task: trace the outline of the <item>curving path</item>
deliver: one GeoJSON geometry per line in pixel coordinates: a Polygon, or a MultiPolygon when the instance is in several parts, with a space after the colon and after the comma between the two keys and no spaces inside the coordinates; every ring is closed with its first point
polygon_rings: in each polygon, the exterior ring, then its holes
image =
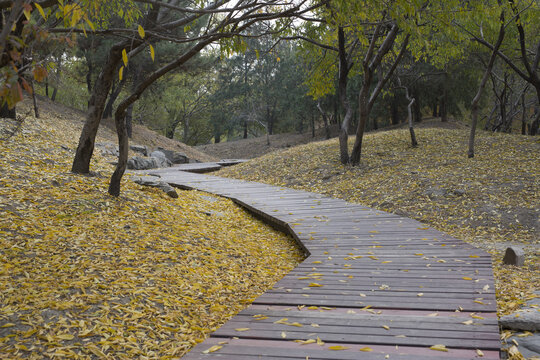
{"type": "Polygon", "coordinates": [[[154,172],[175,187],[200,190],[230,198],[273,225],[291,233],[308,256],[302,263],[246,309],[233,318],[182,359],[267,359],[403,359],[499,359],[500,342],[490,254],[411,219],[312,193],[262,184],[189,173],[172,168],[154,172]],[[430,349],[433,345],[444,345],[441,351],[430,349]]]}

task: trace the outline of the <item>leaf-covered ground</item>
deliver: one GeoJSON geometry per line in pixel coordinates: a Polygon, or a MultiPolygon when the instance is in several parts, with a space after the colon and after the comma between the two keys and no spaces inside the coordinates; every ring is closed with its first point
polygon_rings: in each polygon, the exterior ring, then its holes
{"type": "Polygon", "coordinates": [[[481,132],[477,135],[476,156],[472,159],[466,158],[467,129],[422,128],[416,130],[420,146],[411,148],[408,130],[395,130],[370,134],[365,137],[361,166],[355,168],[339,164],[337,139],[317,142],[270,154],[237,166],[220,171],[219,175],[257,181],[311,191],[359,203],[419,220],[439,230],[483,248],[493,254],[499,315],[506,314],[516,309],[525,301],[533,296],[533,290],[540,290],[540,156],[540,138],[481,132]],[[526,251],[525,268],[502,266],[503,250],[510,244],[524,246],[526,251]]]}
{"type": "Polygon", "coordinates": [[[72,119],[45,113],[40,120],[28,116],[22,125],[0,118],[0,349],[0,358],[111,358],[118,359],[179,357],[272,285],[298,263],[302,256],[291,239],[259,222],[227,200],[212,197],[199,192],[180,192],[180,199],[171,199],[160,191],[139,186],[126,179],[122,185],[124,191],[118,200],[107,195],[107,183],[113,168],[98,152],[92,164],[93,176],[78,176],[69,172],[80,129],[72,119]]]}

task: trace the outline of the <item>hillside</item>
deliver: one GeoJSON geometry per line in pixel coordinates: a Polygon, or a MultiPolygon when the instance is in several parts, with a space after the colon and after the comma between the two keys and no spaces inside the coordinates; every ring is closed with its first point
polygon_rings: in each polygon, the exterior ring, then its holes
{"type": "Polygon", "coordinates": [[[365,138],[361,165],[357,168],[339,164],[337,139],[312,143],[269,154],[240,165],[219,171],[219,175],[312,191],[358,203],[416,219],[444,232],[483,248],[493,254],[497,284],[497,296],[500,315],[515,309],[540,288],[540,191],[540,139],[536,137],[479,132],[476,146],[477,156],[471,160],[466,158],[467,129],[428,128],[417,128],[417,136],[420,144],[419,148],[411,148],[408,130],[400,129],[369,134],[365,138]],[[502,253],[509,244],[524,246],[526,251],[526,264],[524,268],[505,267],[501,265],[502,253]]]}
{"type": "MultiPolygon", "coordinates": [[[[268,139],[266,136],[222,142],[196,146],[196,148],[209,155],[222,159],[250,159],[259,157],[269,153],[316,141],[321,141],[326,139],[326,133],[324,128],[317,128],[313,137],[311,131],[304,133],[287,133],[270,135],[268,139]]],[[[440,119],[430,118],[425,118],[421,123],[415,123],[415,128],[444,128],[448,129],[465,128],[464,124],[454,121],[441,122],[440,119]]],[[[373,133],[382,132],[395,129],[408,127],[406,123],[386,127],[370,132],[373,133]]],[[[330,129],[330,135],[335,138],[338,134],[338,128],[333,124],[330,129]]]]}
{"type": "MultiPolygon", "coordinates": [[[[174,200],[158,190],[137,185],[126,176],[122,184],[122,195],[116,199],[107,194],[107,184],[113,169],[111,159],[96,151],[92,163],[93,176],[75,175],[69,172],[82,121],[80,113],[51,104],[42,104],[40,120],[25,114],[23,123],[0,119],[0,349],[0,358],[110,358],[119,359],[179,357],[271,286],[300,261],[301,256],[292,239],[266,226],[229,201],[194,191],[184,191],[174,200]]],[[[113,141],[112,133],[103,127],[96,141],[113,141]]],[[[27,104],[20,106],[20,114],[31,113],[27,104]]]]}
{"type": "MultiPolygon", "coordinates": [[[[133,136],[130,140],[130,144],[136,144],[148,146],[150,148],[155,148],[159,146],[167,149],[185,153],[191,159],[203,162],[212,161],[216,161],[217,159],[180,142],[175,140],[170,139],[146,128],[138,124],[133,124],[133,136]]],[[[39,110],[44,116],[55,120],[58,126],[65,127],[66,131],[70,131],[73,137],[78,139],[81,130],[85,120],[85,113],[79,110],[67,107],[60,104],[51,102],[47,97],[39,97],[39,110]]],[[[99,139],[95,142],[104,142],[116,144],[118,142],[114,122],[111,118],[102,120],[98,135],[99,139]]],[[[18,112],[23,118],[34,114],[29,104],[25,104],[18,112]]]]}

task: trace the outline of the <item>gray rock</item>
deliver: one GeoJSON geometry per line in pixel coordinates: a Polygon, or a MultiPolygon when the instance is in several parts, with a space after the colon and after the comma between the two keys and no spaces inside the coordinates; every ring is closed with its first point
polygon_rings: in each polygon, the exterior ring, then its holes
{"type": "Polygon", "coordinates": [[[107,142],[103,142],[99,143],[96,143],[95,146],[97,149],[101,150],[101,154],[105,156],[113,156],[118,157],[119,155],[119,150],[117,145],[113,143],[107,142]]]}
{"type": "Polygon", "coordinates": [[[164,149],[160,147],[159,146],[157,151],[158,151],[163,153],[171,163],[176,164],[180,164],[189,163],[189,159],[186,154],[180,152],[164,149]]]}
{"type": "Polygon", "coordinates": [[[168,195],[173,198],[179,198],[178,194],[174,188],[167,183],[163,181],[151,179],[143,178],[134,179],[136,183],[145,186],[149,186],[158,188],[164,191],[168,195]]]}
{"type": "Polygon", "coordinates": [[[139,170],[144,170],[158,168],[158,161],[155,157],[149,158],[145,158],[137,156],[130,158],[127,162],[127,167],[128,169],[139,170]]]}
{"type": "Polygon", "coordinates": [[[512,314],[503,316],[499,319],[499,323],[502,328],[509,329],[519,331],[528,331],[532,332],[536,331],[540,331],[540,309],[531,308],[531,309],[522,310],[512,314]]]}
{"type": "Polygon", "coordinates": [[[132,144],[131,146],[130,144],[130,149],[135,152],[142,154],[144,156],[148,156],[148,149],[147,147],[142,145],[132,144]]]}
{"type": "Polygon", "coordinates": [[[511,246],[506,249],[506,250],[505,254],[503,258],[503,263],[507,265],[512,265],[520,267],[524,265],[524,260],[525,256],[524,252],[522,248],[517,246],[511,246]]]}
{"type": "Polygon", "coordinates": [[[156,158],[159,164],[158,167],[168,167],[172,166],[172,163],[166,156],[162,151],[152,151],[154,152],[150,153],[150,157],[156,158]]]}
{"type": "Polygon", "coordinates": [[[529,359],[540,358],[540,333],[535,333],[531,335],[523,337],[517,335],[523,335],[523,333],[516,333],[511,337],[506,340],[508,347],[514,344],[512,340],[515,340],[518,344],[518,349],[525,359],[529,359]]]}

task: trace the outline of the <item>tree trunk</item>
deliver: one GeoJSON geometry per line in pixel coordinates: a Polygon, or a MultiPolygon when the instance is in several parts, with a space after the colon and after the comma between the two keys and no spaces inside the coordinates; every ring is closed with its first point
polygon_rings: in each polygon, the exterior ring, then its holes
{"type": "Polygon", "coordinates": [[[340,162],[345,165],[350,163],[348,144],[348,131],[352,115],[352,110],[347,95],[347,90],[348,76],[351,66],[348,62],[345,47],[345,37],[343,27],[338,27],[338,41],[339,63],[339,80],[338,89],[339,97],[342,107],[345,112],[345,114],[341,123],[339,136],[340,158],[340,162]]]}
{"type": "Polygon", "coordinates": [[[62,57],[61,55],[58,59],[58,64],[56,70],[56,76],[55,74],[56,80],[55,78],[55,83],[53,86],[53,92],[51,98],[51,99],[54,103],[57,95],[58,88],[60,84],[61,71],[62,63],[62,57]]]}
{"type": "Polygon", "coordinates": [[[243,125],[243,139],[247,139],[248,137],[248,124],[247,120],[244,120],[243,125]]]}
{"type": "Polygon", "coordinates": [[[107,102],[103,113],[102,118],[107,118],[112,117],[113,113],[113,109],[114,103],[118,97],[124,85],[127,74],[123,75],[125,76],[123,80],[118,83],[116,87],[113,80],[112,86],[111,93],[107,102]]]}
{"type": "Polygon", "coordinates": [[[116,74],[116,69],[122,57],[121,52],[125,46],[124,42],[116,44],[111,48],[106,62],[93,88],[93,92],[89,102],[89,106],[86,120],[81,133],[78,146],[71,170],[72,172],[84,174],[89,173],[90,163],[94,148],[96,134],[101,120],[104,107],[113,79],[116,74]]]}
{"type": "Polygon", "coordinates": [[[410,96],[407,87],[406,90],[406,96],[409,101],[408,107],[408,122],[409,130],[411,138],[411,143],[412,147],[417,147],[418,145],[416,138],[415,133],[413,126],[413,121],[412,108],[415,102],[415,98],[411,97],[410,96]]]}
{"type": "Polygon", "coordinates": [[[471,113],[472,121],[468,144],[469,147],[468,152],[468,157],[470,158],[474,157],[474,145],[475,135],[478,118],[478,114],[479,102],[484,88],[494,65],[497,54],[498,49],[503,41],[505,32],[504,27],[504,10],[500,16],[501,20],[501,24],[497,41],[493,50],[489,61],[475,97],[474,98],[471,105],[471,113]]]}
{"type": "Polygon", "coordinates": [[[133,125],[133,121],[132,117],[134,104],[130,104],[127,110],[125,120],[126,132],[129,138],[131,139],[132,137],[133,125]]]}
{"type": "Polygon", "coordinates": [[[125,171],[127,164],[129,148],[129,140],[125,123],[126,108],[124,106],[115,112],[115,122],[116,128],[119,144],[119,156],[117,165],[113,174],[110,181],[109,186],[108,193],[113,196],[118,197],[120,193],[121,180],[125,171]]]}
{"type": "Polygon", "coordinates": [[[432,115],[434,118],[438,117],[438,111],[437,111],[438,106],[438,102],[436,99],[433,104],[433,110],[432,115]]]}
{"type": "Polygon", "coordinates": [[[359,121],[356,132],[356,138],[351,152],[350,161],[352,165],[358,165],[360,161],[363,137],[366,125],[368,121],[369,115],[369,101],[368,94],[371,83],[372,77],[372,71],[365,65],[364,70],[362,85],[359,96],[359,121]]]}
{"type": "Polygon", "coordinates": [[[356,133],[356,137],[350,157],[350,161],[352,165],[358,165],[360,161],[362,144],[366,124],[375,101],[386,83],[392,75],[395,69],[401,60],[408,44],[409,39],[409,35],[406,35],[399,53],[385,76],[381,76],[373,92],[369,96],[369,91],[374,73],[380,65],[383,59],[392,48],[395,42],[399,28],[396,24],[393,25],[380,46],[376,55],[374,53],[374,49],[382,29],[383,24],[379,22],[372,37],[369,48],[363,62],[363,68],[364,72],[363,76],[362,85],[359,95],[359,121],[356,133]]]}

